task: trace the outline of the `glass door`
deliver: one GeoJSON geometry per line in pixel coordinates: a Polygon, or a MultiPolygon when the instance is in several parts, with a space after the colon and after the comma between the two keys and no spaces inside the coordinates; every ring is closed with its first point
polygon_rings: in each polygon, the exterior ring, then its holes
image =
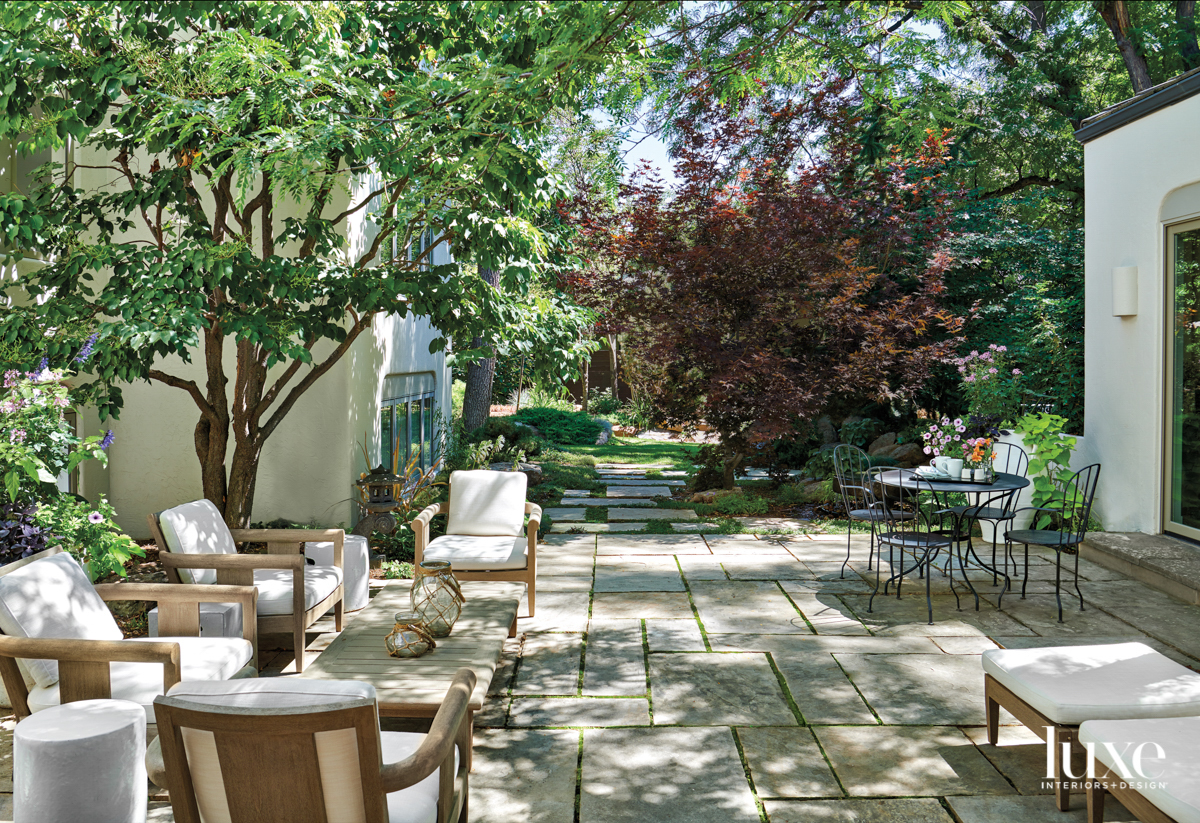
{"type": "Polygon", "coordinates": [[[1200,220],[1167,228],[1167,384],[1165,529],[1195,539],[1200,539],[1200,220]]]}

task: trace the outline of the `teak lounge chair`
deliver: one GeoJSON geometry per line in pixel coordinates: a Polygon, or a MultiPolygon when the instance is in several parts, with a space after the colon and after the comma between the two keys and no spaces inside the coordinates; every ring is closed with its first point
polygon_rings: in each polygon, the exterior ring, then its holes
{"type": "Polygon", "coordinates": [[[257,593],[252,587],[125,583],[92,585],[82,567],[69,555],[55,548],[0,568],[0,674],[18,719],[60,703],[102,698],[114,698],[134,701],[146,709],[149,723],[154,723],[153,699],[182,681],[214,681],[257,676],[257,646],[253,616],[257,593]],[[158,602],[160,628],[167,637],[126,639],[105,603],[109,600],[145,600],[158,602]],[[203,602],[231,602],[243,605],[243,638],[199,637],[199,604],[203,602]]]}
{"type": "Polygon", "coordinates": [[[542,512],[540,506],[526,501],[527,477],[522,472],[454,471],[450,478],[450,501],[428,506],[412,523],[415,536],[415,563],[437,560],[449,562],[456,577],[461,580],[517,581],[527,583],[528,617],[534,616],[537,566],[536,548],[542,512]],[[447,534],[429,541],[429,524],[434,515],[448,513],[447,534]],[[523,536],[521,531],[527,513],[530,517],[523,536]]]}
{"type": "Polygon", "coordinates": [[[205,498],[147,516],[151,532],[160,551],[160,559],[171,583],[220,584],[257,587],[258,633],[289,633],[293,635],[297,672],[304,671],[305,630],[333,608],[336,630],[341,632],[343,615],[343,530],[273,529],[229,530],[216,506],[205,498]],[[301,548],[306,541],[333,541],[333,565],[308,565],[301,548]],[[236,542],[266,542],[267,555],[237,553],[236,542]]]}

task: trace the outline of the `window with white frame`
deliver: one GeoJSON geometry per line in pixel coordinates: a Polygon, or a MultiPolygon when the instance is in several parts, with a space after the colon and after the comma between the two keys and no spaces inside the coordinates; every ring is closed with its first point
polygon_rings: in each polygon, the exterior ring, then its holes
{"type": "Polygon", "coordinates": [[[431,467],[436,458],[434,420],[436,378],[432,372],[387,376],[384,383],[384,399],[381,404],[379,423],[380,461],[386,468],[402,472],[412,461],[424,471],[431,467]]]}

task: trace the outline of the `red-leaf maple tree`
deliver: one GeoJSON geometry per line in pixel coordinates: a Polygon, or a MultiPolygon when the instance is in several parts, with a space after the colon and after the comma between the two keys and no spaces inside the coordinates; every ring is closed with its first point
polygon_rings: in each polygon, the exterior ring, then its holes
{"type": "Polygon", "coordinates": [[[677,151],[679,186],[671,193],[648,166],[632,176],[617,211],[575,203],[565,208],[580,229],[581,258],[591,262],[568,279],[580,300],[601,310],[606,329],[624,331],[627,351],[655,381],[656,402],[667,423],[689,427],[704,420],[720,434],[726,489],[755,446],[815,419],[833,399],[847,396],[891,402],[910,396],[953,347],[960,322],[939,305],[948,258],[942,249],[955,196],[938,173],[946,162],[946,135],[930,134],[918,156],[867,163],[854,136],[858,126],[835,85],[800,104],[713,117],[707,124],[679,123],[685,139],[677,151]],[[817,157],[810,153],[814,133],[822,137],[817,157]]]}

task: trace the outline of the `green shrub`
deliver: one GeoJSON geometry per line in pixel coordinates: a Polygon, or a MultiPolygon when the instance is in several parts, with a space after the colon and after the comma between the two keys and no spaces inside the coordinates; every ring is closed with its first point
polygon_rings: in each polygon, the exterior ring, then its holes
{"type": "Polygon", "coordinates": [[[764,498],[745,495],[729,495],[717,501],[715,507],[718,513],[726,515],[758,515],[768,513],[769,505],[764,498]]]}
{"type": "Polygon", "coordinates": [[[546,440],[557,445],[591,445],[595,443],[602,429],[601,425],[584,412],[567,411],[545,407],[532,407],[523,409],[509,418],[498,418],[502,420],[509,419],[536,427],[546,440]]]}
{"type": "Polygon", "coordinates": [[[48,534],[47,541],[50,545],[59,544],[85,567],[93,581],[114,573],[125,576],[124,564],[134,557],[144,557],[144,551],[114,523],[116,512],[103,496],[95,506],[77,495],[63,494],[40,502],[35,519],[48,534]]]}
{"type": "Polygon", "coordinates": [[[675,534],[674,528],[669,522],[658,520],[651,520],[646,523],[643,533],[648,534],[675,534]]]}
{"type": "Polygon", "coordinates": [[[807,498],[804,492],[804,487],[795,483],[786,483],[780,487],[775,499],[780,503],[786,505],[797,505],[808,502],[807,498]]]}

